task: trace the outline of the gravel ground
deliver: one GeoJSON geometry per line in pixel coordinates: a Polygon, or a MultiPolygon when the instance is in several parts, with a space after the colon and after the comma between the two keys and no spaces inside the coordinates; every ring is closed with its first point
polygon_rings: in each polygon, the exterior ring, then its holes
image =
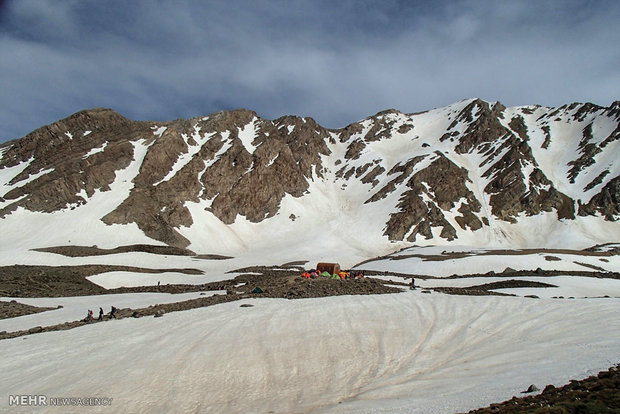
{"type": "Polygon", "coordinates": [[[516,397],[502,403],[492,404],[488,407],[470,411],[470,414],[505,413],[568,414],[620,413],[620,364],[583,380],[574,380],[562,387],[557,388],[552,385],[547,385],[540,394],[520,398],[516,397]]]}
{"type": "Polygon", "coordinates": [[[47,311],[55,308],[42,307],[38,307],[24,304],[20,303],[15,300],[10,301],[0,301],[0,319],[6,319],[15,317],[25,315],[47,311]]]}

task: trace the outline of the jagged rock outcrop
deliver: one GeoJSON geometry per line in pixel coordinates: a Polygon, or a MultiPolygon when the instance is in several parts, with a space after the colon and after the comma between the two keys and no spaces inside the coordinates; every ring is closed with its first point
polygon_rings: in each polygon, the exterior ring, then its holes
{"type": "MultiPolygon", "coordinates": [[[[441,153],[437,152],[429,166],[412,175],[406,183],[408,189],[400,198],[398,206],[399,211],[391,215],[384,233],[392,240],[402,240],[415,241],[418,233],[428,239],[433,237],[431,227],[441,227],[440,237],[450,240],[456,239],[456,230],[447,220],[443,212],[448,211],[453,211],[461,214],[454,218],[461,228],[466,229],[476,230],[482,227],[482,222],[474,213],[480,211],[480,204],[473,194],[466,186],[468,179],[466,170],[458,167],[441,153]]],[[[410,171],[414,164],[423,160],[412,160],[400,169],[401,175],[387,185],[393,187],[410,171]]]]}
{"type": "Polygon", "coordinates": [[[137,140],[140,135],[149,134],[148,123],[137,123],[130,121],[111,110],[99,108],[80,112],[54,124],[40,128],[21,139],[10,144],[3,153],[0,162],[0,167],[8,168],[26,164],[19,172],[8,181],[7,186],[12,188],[1,196],[10,204],[0,210],[0,218],[20,206],[32,211],[51,212],[72,206],[78,206],[86,202],[81,193],[92,196],[96,190],[107,191],[115,178],[115,172],[127,168],[133,157],[133,146],[131,142],[137,140]]]}
{"type": "Polygon", "coordinates": [[[583,216],[600,214],[610,221],[616,221],[620,215],[620,176],[609,181],[603,188],[601,192],[592,197],[589,203],[579,206],[579,215],[583,216]]]}

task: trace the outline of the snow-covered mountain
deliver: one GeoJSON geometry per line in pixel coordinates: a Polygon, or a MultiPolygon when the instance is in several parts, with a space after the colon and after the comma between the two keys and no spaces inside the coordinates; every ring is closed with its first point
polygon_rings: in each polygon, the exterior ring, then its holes
{"type": "Polygon", "coordinates": [[[109,109],[86,110],[39,129],[18,140],[0,145],[0,225],[5,246],[32,248],[73,244],[112,247],[134,243],[167,244],[199,252],[235,255],[261,246],[272,251],[293,251],[304,257],[304,250],[334,252],[365,259],[409,245],[455,243],[473,245],[545,246],[558,245],[584,246],[618,240],[620,209],[620,100],[606,108],[590,104],[572,104],[555,108],[528,106],[506,108],[501,104],[472,99],[422,113],[406,114],[390,109],[338,130],[325,129],[310,118],[287,116],[271,121],[247,110],[220,112],[204,117],[166,122],[131,121],[109,109]]]}

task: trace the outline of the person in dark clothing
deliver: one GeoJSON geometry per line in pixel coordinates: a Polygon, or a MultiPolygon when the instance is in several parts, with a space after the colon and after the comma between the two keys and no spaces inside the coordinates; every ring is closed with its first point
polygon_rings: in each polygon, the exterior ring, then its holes
{"type": "Polygon", "coordinates": [[[103,307],[100,307],[99,312],[98,321],[102,321],[103,319],[104,312],[102,308],[103,307]]]}
{"type": "Polygon", "coordinates": [[[115,318],[116,319],[115,313],[116,315],[117,308],[116,308],[113,306],[111,306],[110,316],[111,318],[115,318]]]}
{"type": "Polygon", "coordinates": [[[415,290],[415,280],[412,276],[410,284],[410,288],[411,290],[415,290]]]}

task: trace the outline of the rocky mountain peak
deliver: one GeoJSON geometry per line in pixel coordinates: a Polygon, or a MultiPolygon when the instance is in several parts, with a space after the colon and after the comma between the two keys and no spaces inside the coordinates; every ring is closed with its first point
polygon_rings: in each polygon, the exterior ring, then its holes
{"type": "Polygon", "coordinates": [[[470,152],[481,144],[491,142],[507,133],[506,128],[501,124],[500,120],[504,117],[503,112],[505,108],[502,104],[498,103],[492,105],[479,99],[475,99],[463,109],[449,127],[442,140],[450,139],[453,142],[458,135],[458,144],[455,148],[456,152],[461,154],[470,152]],[[466,125],[465,133],[462,136],[457,128],[466,125]]]}

